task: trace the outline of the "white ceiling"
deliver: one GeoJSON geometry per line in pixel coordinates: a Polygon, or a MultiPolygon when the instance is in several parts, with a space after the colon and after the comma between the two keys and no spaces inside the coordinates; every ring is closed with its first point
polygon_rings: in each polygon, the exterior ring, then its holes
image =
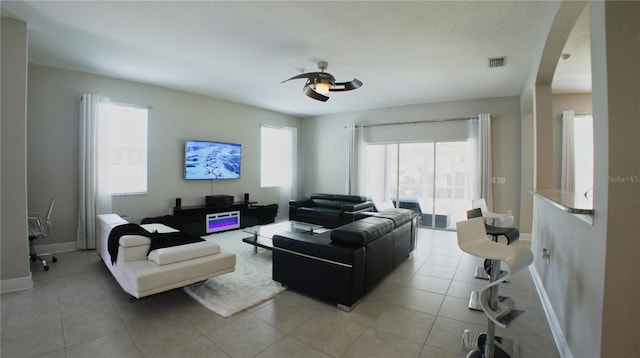
{"type": "MultiPolygon", "coordinates": [[[[177,89],[251,105],[301,117],[411,104],[519,95],[548,31],[541,23],[549,24],[554,4],[546,1],[415,1],[411,2],[389,1],[374,2],[360,1],[179,1],[52,2],[1,1],[2,14],[26,21],[29,27],[29,63],[81,71],[177,89]],[[280,82],[302,72],[316,71],[317,60],[329,61],[328,71],[339,81],[349,81],[355,77],[364,83],[362,88],[348,92],[330,94],[330,100],[324,103],[306,97],[302,92],[304,80],[280,82]],[[506,67],[489,69],[487,58],[506,55],[506,67]]],[[[562,89],[571,85],[554,81],[554,88],[562,89]]],[[[573,86],[570,91],[591,91],[573,86]]]]}

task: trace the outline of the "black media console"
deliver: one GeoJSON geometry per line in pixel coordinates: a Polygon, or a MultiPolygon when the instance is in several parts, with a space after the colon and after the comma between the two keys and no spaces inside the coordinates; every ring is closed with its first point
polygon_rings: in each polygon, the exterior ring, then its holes
{"type": "Polygon", "coordinates": [[[231,204],[224,206],[199,206],[173,207],[173,213],[174,217],[179,220],[183,231],[200,236],[211,233],[240,228],[253,225],[251,220],[247,220],[247,213],[251,204],[256,204],[256,202],[244,201],[229,203],[231,204]]]}

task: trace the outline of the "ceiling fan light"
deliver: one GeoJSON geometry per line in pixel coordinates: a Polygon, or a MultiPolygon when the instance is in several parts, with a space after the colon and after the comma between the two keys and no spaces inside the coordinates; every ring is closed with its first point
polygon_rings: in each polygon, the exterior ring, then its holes
{"type": "Polygon", "coordinates": [[[314,87],[315,91],[319,93],[324,94],[328,93],[330,89],[330,84],[328,83],[318,82],[320,83],[316,83],[314,87]]]}

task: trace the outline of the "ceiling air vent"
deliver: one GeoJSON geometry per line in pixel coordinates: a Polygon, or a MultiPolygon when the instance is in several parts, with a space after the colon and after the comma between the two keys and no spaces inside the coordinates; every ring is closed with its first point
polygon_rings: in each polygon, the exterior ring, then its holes
{"type": "Polygon", "coordinates": [[[503,57],[498,57],[490,58],[488,59],[489,63],[489,68],[503,67],[505,65],[505,61],[506,57],[502,56],[503,57]]]}

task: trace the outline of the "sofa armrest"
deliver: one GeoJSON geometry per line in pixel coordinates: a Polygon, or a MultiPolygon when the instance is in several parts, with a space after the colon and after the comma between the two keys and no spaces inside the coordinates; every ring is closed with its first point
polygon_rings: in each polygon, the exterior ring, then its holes
{"type": "Polygon", "coordinates": [[[358,211],[353,214],[353,221],[355,221],[370,217],[377,216],[378,214],[378,212],[374,211],[358,211]]]}
{"type": "Polygon", "coordinates": [[[347,204],[342,205],[342,210],[346,212],[353,213],[361,211],[372,211],[373,209],[373,202],[369,201],[359,203],[347,204]]]}
{"type": "Polygon", "coordinates": [[[117,260],[119,262],[128,262],[142,260],[147,260],[147,255],[150,247],[151,241],[148,237],[143,236],[139,235],[123,235],[119,240],[119,244],[117,260]]]}
{"type": "Polygon", "coordinates": [[[360,219],[363,217],[358,215],[358,213],[369,212],[374,212],[374,206],[372,201],[368,201],[361,203],[357,203],[353,205],[347,205],[343,206],[343,211],[341,217],[341,223],[343,224],[355,221],[360,219]]]}

